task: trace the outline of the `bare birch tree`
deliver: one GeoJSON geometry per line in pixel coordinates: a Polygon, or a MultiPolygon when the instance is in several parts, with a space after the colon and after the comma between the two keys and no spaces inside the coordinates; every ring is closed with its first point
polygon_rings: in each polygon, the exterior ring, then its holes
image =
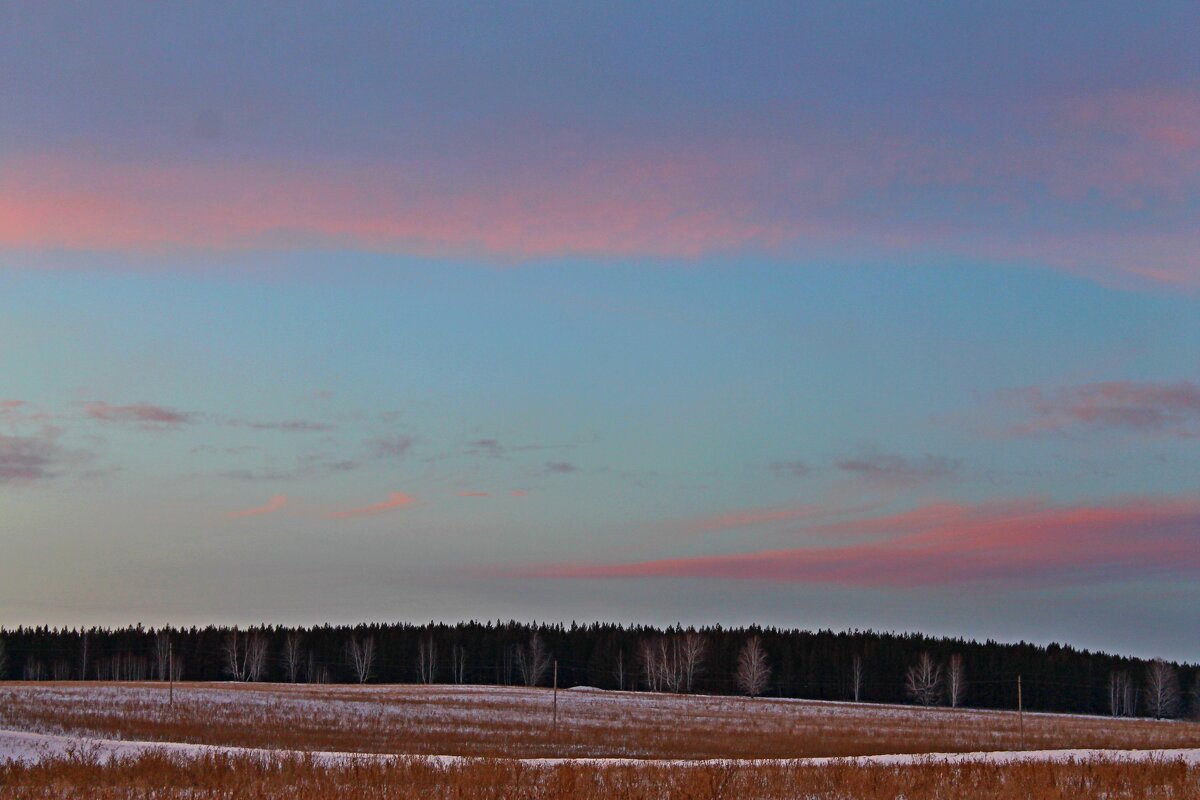
{"type": "Polygon", "coordinates": [[[619,690],[624,690],[626,681],[626,670],[625,659],[623,650],[619,650],[614,664],[613,675],[619,690]]]}
{"type": "Polygon", "coordinates": [[[420,682],[430,685],[436,681],[437,671],[437,652],[436,643],[431,635],[418,640],[418,671],[420,682]]]}
{"type": "Polygon", "coordinates": [[[1131,711],[1128,706],[1128,700],[1132,693],[1129,688],[1130,682],[1128,673],[1123,671],[1114,671],[1110,673],[1108,686],[1110,713],[1113,717],[1126,716],[1130,715],[1131,711]]]}
{"type": "Polygon", "coordinates": [[[658,651],[657,662],[660,673],[660,685],[663,691],[678,693],[683,685],[683,674],[680,641],[678,636],[663,636],[658,638],[656,645],[658,651]]]}
{"type": "Polygon", "coordinates": [[[452,680],[457,684],[461,684],[465,683],[467,656],[465,647],[456,643],[451,650],[451,666],[452,680]]]}
{"type": "Polygon", "coordinates": [[[266,634],[259,630],[252,630],[247,634],[244,646],[245,658],[245,680],[255,682],[262,680],[266,667],[269,643],[266,634]]]}
{"type": "Polygon", "coordinates": [[[1191,691],[1191,715],[1193,719],[1200,720],[1200,673],[1197,673],[1194,679],[1191,691]]]}
{"type": "Polygon", "coordinates": [[[864,671],[862,658],[859,654],[852,655],[850,670],[850,684],[852,700],[857,703],[861,701],[861,697],[864,680],[864,671]]]}
{"type": "Polygon", "coordinates": [[[683,637],[680,646],[683,677],[683,689],[688,693],[693,693],[696,677],[704,670],[704,663],[707,656],[707,641],[703,635],[694,631],[688,631],[683,637]]]}
{"type": "Polygon", "coordinates": [[[520,648],[517,653],[517,665],[524,684],[529,687],[537,686],[541,681],[551,662],[551,657],[542,640],[539,632],[535,631],[532,635],[527,648],[520,648]]]}
{"type": "Polygon", "coordinates": [[[169,662],[171,658],[171,652],[170,633],[164,629],[156,634],[154,642],[154,657],[155,677],[162,682],[170,679],[169,668],[169,662]]]}
{"type": "Polygon", "coordinates": [[[927,706],[936,705],[939,701],[942,689],[942,669],[933,659],[928,652],[923,652],[919,657],[917,663],[909,667],[906,673],[905,688],[908,695],[916,703],[927,706]]]}
{"type": "Polygon", "coordinates": [[[737,668],[735,675],[735,682],[739,689],[749,696],[754,697],[761,695],[765,690],[768,684],[771,672],[763,645],[759,636],[754,635],[747,640],[739,654],[737,668]]]}
{"type": "Polygon", "coordinates": [[[302,666],[302,635],[298,632],[293,631],[286,634],[283,647],[283,661],[287,680],[292,683],[297,682],[302,666]]]}
{"type": "Polygon", "coordinates": [[[329,682],[328,668],[319,662],[317,658],[316,653],[310,650],[307,657],[307,664],[305,670],[306,679],[309,683],[318,684],[324,684],[329,682]]]}
{"type": "MultiPolygon", "coordinates": [[[[79,673],[78,671],[79,680],[87,680],[89,669],[89,647],[90,641],[88,632],[83,631],[81,635],[79,661],[79,673]]],[[[3,675],[4,670],[0,667],[0,676],[3,675]]]]}
{"type": "Polygon", "coordinates": [[[513,675],[515,656],[517,648],[510,645],[504,648],[502,656],[501,673],[501,678],[503,685],[513,685],[513,675]]]}
{"type": "Polygon", "coordinates": [[[952,708],[961,705],[965,697],[965,689],[966,685],[964,668],[961,655],[953,654],[950,658],[946,674],[946,698],[952,708]]]}
{"type": "Polygon", "coordinates": [[[225,670],[235,681],[244,681],[246,672],[244,648],[239,634],[236,629],[226,635],[222,648],[225,670]]]}
{"type": "Polygon", "coordinates": [[[647,689],[653,692],[661,690],[660,680],[662,672],[659,665],[658,651],[653,641],[649,639],[641,639],[638,645],[638,658],[642,672],[643,681],[647,689]]]}
{"type": "Polygon", "coordinates": [[[1146,701],[1146,712],[1158,719],[1173,717],[1177,713],[1180,700],[1180,688],[1177,674],[1174,666],[1160,659],[1156,659],[1147,666],[1144,692],[1146,701]]]}
{"type": "Polygon", "coordinates": [[[358,684],[366,684],[372,675],[375,652],[374,641],[372,637],[361,639],[352,636],[347,643],[347,656],[358,684]]]}

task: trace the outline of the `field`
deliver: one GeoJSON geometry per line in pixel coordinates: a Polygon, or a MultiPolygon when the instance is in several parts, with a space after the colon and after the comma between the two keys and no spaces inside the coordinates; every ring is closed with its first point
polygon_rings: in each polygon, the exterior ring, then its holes
{"type": "Polygon", "coordinates": [[[1015,713],[787,700],[572,690],[558,692],[556,725],[551,691],[508,687],[328,686],[248,684],[179,684],[171,706],[163,684],[0,683],[0,763],[0,797],[230,797],[248,795],[268,797],[693,797],[1081,797],[1103,787],[1107,797],[1200,797],[1200,724],[1046,714],[1024,715],[1025,748],[1021,748],[1021,721],[1015,713]]]}

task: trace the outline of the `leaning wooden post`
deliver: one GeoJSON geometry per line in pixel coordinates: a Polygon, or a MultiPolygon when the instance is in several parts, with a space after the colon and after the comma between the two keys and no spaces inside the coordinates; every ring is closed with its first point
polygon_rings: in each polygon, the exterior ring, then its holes
{"type": "Polygon", "coordinates": [[[168,645],[168,667],[167,665],[169,680],[169,706],[173,708],[173,684],[174,680],[173,657],[173,642],[169,640],[168,645]]]}
{"type": "Polygon", "coordinates": [[[557,728],[557,701],[558,679],[558,663],[556,658],[553,665],[553,725],[556,730],[557,728]]]}
{"type": "Polygon", "coordinates": [[[1021,676],[1019,675],[1017,680],[1018,698],[1018,706],[1020,730],[1021,749],[1026,750],[1025,737],[1025,730],[1023,718],[1023,708],[1022,689],[1021,676]]]}

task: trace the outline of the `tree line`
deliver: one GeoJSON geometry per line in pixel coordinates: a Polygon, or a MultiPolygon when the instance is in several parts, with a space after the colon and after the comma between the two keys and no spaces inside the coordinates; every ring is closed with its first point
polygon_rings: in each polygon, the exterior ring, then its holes
{"type": "Polygon", "coordinates": [[[552,665],[558,685],[684,693],[734,694],[1005,709],[1017,708],[1016,679],[1022,676],[1022,707],[1031,710],[1157,717],[1200,716],[1200,669],[1195,665],[1130,658],[1053,644],[983,642],[858,630],[841,632],[751,627],[660,628],[599,623],[571,625],[476,621],[459,623],[228,627],[63,629],[44,627],[0,628],[0,680],[218,680],[329,683],[457,683],[542,686],[550,682],[552,665]]]}

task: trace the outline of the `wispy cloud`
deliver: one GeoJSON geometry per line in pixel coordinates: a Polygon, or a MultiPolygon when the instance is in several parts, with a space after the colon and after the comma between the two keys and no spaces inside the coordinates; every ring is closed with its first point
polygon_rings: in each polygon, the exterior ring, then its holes
{"type": "Polygon", "coordinates": [[[928,454],[918,458],[911,458],[896,454],[869,453],[855,457],[844,458],[836,462],[837,468],[845,472],[867,480],[890,485],[912,485],[924,483],[954,475],[961,467],[961,461],[928,454]]]}
{"type": "Polygon", "coordinates": [[[489,492],[473,491],[459,491],[456,496],[468,498],[486,498],[490,496],[489,492]]]}
{"type": "Polygon", "coordinates": [[[520,576],[551,578],[625,578],[650,577],[715,578],[874,587],[913,587],[991,582],[1022,585],[1113,581],[1159,575],[1200,575],[1200,500],[1190,498],[1138,499],[1103,505],[1057,507],[1038,501],[975,505],[945,503],[916,509],[905,514],[870,517],[840,526],[843,533],[873,537],[867,542],[841,546],[796,548],[678,558],[618,564],[553,563],[511,572],[520,576]]]}
{"type": "Polygon", "coordinates": [[[66,468],[86,462],[91,458],[91,454],[85,451],[67,449],[58,443],[58,430],[48,430],[34,436],[10,436],[0,435],[0,485],[30,483],[59,477],[66,468]]]}
{"type": "Polygon", "coordinates": [[[367,506],[328,514],[329,518],[336,519],[375,515],[410,505],[415,502],[414,498],[402,492],[392,492],[387,500],[367,506]]]}
{"type": "Polygon", "coordinates": [[[128,424],[154,429],[175,428],[183,425],[203,422],[234,428],[291,433],[327,432],[335,429],[334,425],[325,422],[301,419],[261,420],[181,410],[149,403],[115,404],[102,401],[85,403],[84,412],[87,418],[102,423],[128,424]]]}
{"type": "Polygon", "coordinates": [[[400,459],[407,455],[416,442],[412,436],[399,435],[375,437],[367,442],[368,449],[372,457],[380,459],[400,459]]]}
{"type": "Polygon", "coordinates": [[[286,504],[289,497],[285,494],[280,494],[272,497],[263,505],[229,513],[230,518],[241,518],[259,516],[272,513],[281,510],[286,504]]]}
{"type": "Polygon", "coordinates": [[[85,413],[88,418],[104,423],[131,424],[151,428],[174,428],[194,422],[198,415],[194,413],[181,411],[172,408],[146,403],[138,403],[126,405],[116,405],[105,402],[92,402],[85,405],[85,413]]]}
{"type": "Polygon", "coordinates": [[[467,443],[467,454],[497,458],[501,457],[505,454],[506,449],[497,439],[479,439],[471,441],[467,443]]]}
{"type": "Polygon", "coordinates": [[[579,471],[579,467],[569,462],[547,462],[544,466],[544,474],[569,474],[579,471]]]}
{"type": "Polygon", "coordinates": [[[808,476],[812,472],[812,468],[807,462],[796,460],[790,461],[780,461],[774,462],[769,465],[770,470],[778,477],[785,478],[796,478],[808,476]]]}
{"type": "Polygon", "coordinates": [[[315,453],[301,456],[297,458],[294,466],[284,468],[271,465],[253,469],[243,468],[225,470],[219,473],[221,477],[242,481],[279,481],[318,477],[353,471],[363,466],[358,460],[347,459],[324,453],[315,453]]]}
{"type": "Polygon", "coordinates": [[[230,427],[295,433],[318,432],[326,432],[334,430],[335,426],[330,423],[309,420],[295,419],[276,421],[269,421],[222,417],[215,417],[212,421],[230,427]]]}
{"type": "Polygon", "coordinates": [[[1018,436],[1061,434],[1086,431],[1117,431],[1178,437],[1200,437],[1200,385],[1185,381],[1170,383],[1108,381],[1051,389],[1033,386],[1002,392],[999,398],[1005,406],[1025,418],[1006,428],[1005,433],[1018,436]]]}

